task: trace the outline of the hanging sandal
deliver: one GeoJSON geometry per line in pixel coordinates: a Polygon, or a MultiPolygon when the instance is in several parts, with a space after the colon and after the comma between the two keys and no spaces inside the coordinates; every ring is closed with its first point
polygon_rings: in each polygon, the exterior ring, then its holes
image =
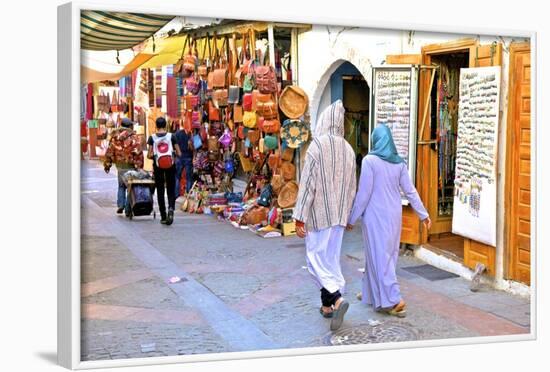
{"type": "Polygon", "coordinates": [[[323,311],[323,309],[321,306],[319,309],[321,315],[325,318],[332,318],[333,316],[334,311],[328,312],[323,311]]]}

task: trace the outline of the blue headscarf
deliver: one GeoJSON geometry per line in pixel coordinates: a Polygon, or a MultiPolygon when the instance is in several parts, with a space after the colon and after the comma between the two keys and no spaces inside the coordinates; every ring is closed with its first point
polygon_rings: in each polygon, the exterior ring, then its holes
{"type": "Polygon", "coordinates": [[[398,154],[394,143],[390,129],[384,124],[378,124],[372,133],[371,137],[372,149],[369,154],[375,155],[384,160],[394,164],[400,163],[404,161],[398,154]]]}

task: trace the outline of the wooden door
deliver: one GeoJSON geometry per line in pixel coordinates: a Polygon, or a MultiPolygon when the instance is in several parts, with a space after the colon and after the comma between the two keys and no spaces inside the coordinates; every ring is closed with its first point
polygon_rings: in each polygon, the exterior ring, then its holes
{"type": "MultiPolygon", "coordinates": [[[[417,151],[417,179],[418,191],[423,202],[432,220],[432,227],[429,234],[435,234],[449,232],[451,231],[451,218],[444,216],[439,216],[438,211],[438,157],[437,152],[432,144],[435,138],[431,138],[431,120],[430,115],[431,109],[431,97],[434,81],[432,78],[434,71],[430,70],[421,71],[419,86],[419,107],[418,111],[419,139],[423,144],[418,146],[417,151]]],[[[457,53],[463,53],[467,52],[470,56],[473,50],[478,44],[475,39],[468,38],[449,42],[426,45],[422,47],[422,64],[430,66],[433,61],[433,56],[444,54],[457,53]]],[[[428,239],[428,231],[424,231],[422,236],[421,243],[426,243],[428,239]]]]}
{"type": "MultiPolygon", "coordinates": [[[[422,243],[422,228],[423,226],[411,206],[404,206],[402,213],[402,227],[400,241],[402,243],[417,245],[422,243]]],[[[401,54],[399,55],[386,55],[386,64],[422,64],[422,56],[419,54],[401,54]]],[[[416,183],[418,184],[420,178],[416,177],[416,183]]]]}
{"type": "Polygon", "coordinates": [[[508,264],[507,277],[530,285],[530,231],[531,224],[530,205],[531,195],[530,172],[531,168],[530,155],[530,102],[531,98],[530,71],[530,43],[521,44],[512,44],[510,52],[510,86],[508,98],[509,105],[508,116],[507,145],[506,187],[506,196],[505,213],[507,217],[506,226],[506,247],[508,255],[508,264]]]}

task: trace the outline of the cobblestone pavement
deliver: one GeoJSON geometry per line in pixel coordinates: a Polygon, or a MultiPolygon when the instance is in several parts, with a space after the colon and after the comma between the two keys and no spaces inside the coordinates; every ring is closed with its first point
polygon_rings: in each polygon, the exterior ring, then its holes
{"type": "Polygon", "coordinates": [[[305,268],[304,241],[296,237],[264,239],[209,216],[184,214],[177,210],[174,224],[168,227],[159,224],[158,217],[138,217],[131,221],[116,213],[116,170],[107,176],[98,162],[82,162],[82,262],[82,329],[81,360],[96,360],[225,352],[251,350],[468,337],[529,333],[530,321],[530,304],[528,299],[486,288],[474,293],[469,290],[469,282],[457,277],[435,280],[427,279],[406,269],[426,264],[412,257],[401,256],[398,265],[398,274],[403,295],[409,305],[407,318],[399,319],[377,313],[354,298],[360,289],[361,269],[364,265],[360,229],[345,234],[341,261],[344,275],[347,281],[346,296],[351,305],[341,329],[333,333],[329,331],[329,321],[318,315],[319,293],[305,268]],[[181,283],[169,284],[168,279],[175,275],[182,277],[181,283]]]}

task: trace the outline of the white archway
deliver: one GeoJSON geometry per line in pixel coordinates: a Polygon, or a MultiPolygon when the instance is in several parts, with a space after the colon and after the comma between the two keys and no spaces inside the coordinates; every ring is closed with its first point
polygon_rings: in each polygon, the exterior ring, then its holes
{"type": "Polygon", "coordinates": [[[343,63],[348,62],[355,66],[364,78],[371,90],[372,65],[369,58],[358,56],[356,49],[343,47],[333,51],[333,58],[325,67],[322,71],[325,71],[319,79],[310,100],[310,123],[312,131],[316,125],[319,107],[323,93],[332,75],[343,63]]]}

